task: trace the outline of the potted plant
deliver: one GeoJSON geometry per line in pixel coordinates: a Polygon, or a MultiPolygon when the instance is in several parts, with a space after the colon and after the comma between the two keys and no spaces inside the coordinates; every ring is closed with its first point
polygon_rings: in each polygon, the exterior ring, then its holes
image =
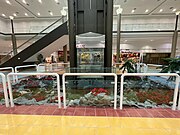
{"type": "Polygon", "coordinates": [[[135,73],[136,71],[135,67],[135,63],[132,59],[128,59],[128,61],[127,59],[121,68],[120,66],[120,70],[122,70],[123,74],[126,70],[128,73],[135,73]]]}
{"type": "MultiPolygon", "coordinates": [[[[163,60],[168,63],[168,65],[164,65],[161,67],[159,67],[163,69],[159,72],[162,73],[176,73],[180,74],[180,58],[167,58],[163,59],[163,60]]],[[[167,80],[173,80],[176,78],[173,77],[171,77],[167,80]]]]}

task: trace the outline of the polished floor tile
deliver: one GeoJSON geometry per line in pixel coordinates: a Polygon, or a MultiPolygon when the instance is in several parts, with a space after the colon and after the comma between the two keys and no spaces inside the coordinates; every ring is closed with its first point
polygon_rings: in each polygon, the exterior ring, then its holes
{"type": "Polygon", "coordinates": [[[81,116],[64,116],[42,115],[24,115],[4,114],[0,114],[0,135],[57,135],[61,134],[66,135],[153,135],[180,135],[180,119],[176,118],[145,118],[125,117],[103,117],[85,116],[87,117],[81,116]]]}

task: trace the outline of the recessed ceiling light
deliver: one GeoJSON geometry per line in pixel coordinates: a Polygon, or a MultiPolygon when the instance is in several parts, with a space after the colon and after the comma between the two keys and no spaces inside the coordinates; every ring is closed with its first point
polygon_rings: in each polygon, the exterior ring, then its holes
{"type": "Polygon", "coordinates": [[[11,5],[10,1],[8,0],[6,0],[6,3],[10,5],[11,5]]]}
{"type": "Polygon", "coordinates": [[[56,3],[59,4],[59,0],[55,0],[56,3]]]}
{"type": "Polygon", "coordinates": [[[153,42],[151,41],[155,41],[151,39],[150,41],[153,42]]]}
{"type": "Polygon", "coordinates": [[[42,14],[38,13],[36,14],[39,16],[42,14]]]}
{"type": "Polygon", "coordinates": [[[16,13],[12,13],[14,14],[12,15],[16,17],[18,15],[16,13]]]}
{"type": "Polygon", "coordinates": [[[160,9],[159,12],[162,12],[163,10],[164,9],[160,9]]]}
{"type": "Polygon", "coordinates": [[[53,16],[53,13],[50,11],[48,11],[51,16],[53,16]]]}
{"type": "Polygon", "coordinates": [[[22,0],[23,3],[26,4],[27,4],[26,0],[22,0]]]}
{"type": "Polygon", "coordinates": [[[175,12],[177,9],[174,8],[172,11],[175,12]]]}
{"type": "Polygon", "coordinates": [[[38,0],[39,3],[42,3],[42,0],[38,0]]]}
{"type": "Polygon", "coordinates": [[[27,12],[26,14],[25,12],[25,16],[28,16],[27,12]]]}
{"type": "Polygon", "coordinates": [[[14,18],[13,16],[9,16],[9,17],[12,21],[14,18]]]}
{"type": "Polygon", "coordinates": [[[132,13],[134,13],[136,9],[135,7],[131,12],[132,13]]]}
{"type": "Polygon", "coordinates": [[[4,17],[7,15],[3,14],[1,15],[4,17]]]}
{"type": "Polygon", "coordinates": [[[146,8],[145,13],[149,12],[148,8],[147,10],[146,8]]]}

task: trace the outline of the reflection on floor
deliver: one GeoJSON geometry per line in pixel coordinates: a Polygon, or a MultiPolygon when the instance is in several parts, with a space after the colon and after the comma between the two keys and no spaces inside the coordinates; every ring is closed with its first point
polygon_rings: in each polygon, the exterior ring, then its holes
{"type": "Polygon", "coordinates": [[[13,108],[7,108],[4,106],[0,106],[0,135],[57,135],[118,135],[176,135],[180,135],[180,111],[173,111],[170,109],[146,109],[124,108],[123,110],[108,108],[84,107],[69,107],[66,109],[60,109],[56,106],[27,106],[24,105],[20,106],[16,106],[13,108]]]}

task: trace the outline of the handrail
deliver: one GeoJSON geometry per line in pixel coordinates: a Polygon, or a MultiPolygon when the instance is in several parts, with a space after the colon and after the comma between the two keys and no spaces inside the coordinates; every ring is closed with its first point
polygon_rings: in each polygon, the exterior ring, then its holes
{"type": "Polygon", "coordinates": [[[3,89],[4,94],[5,102],[6,107],[9,107],[9,102],[7,89],[6,82],[6,78],[4,74],[2,73],[0,73],[1,78],[2,76],[3,89]]]}
{"type": "Polygon", "coordinates": [[[117,107],[117,75],[114,73],[64,73],[62,77],[63,85],[63,98],[64,108],[66,108],[66,92],[65,83],[66,85],[65,78],[67,76],[114,76],[115,80],[114,78],[114,109],[118,108],[117,107]]]}
{"type": "MultiPolygon", "coordinates": [[[[32,37],[26,41],[16,48],[17,49],[18,49],[23,46],[30,41],[36,37],[37,37],[37,35],[41,34],[46,30],[58,22],[64,18],[62,17],[60,18],[48,26],[44,29],[38,33],[36,34],[32,37]]],[[[5,59],[4,58],[12,53],[13,53],[13,50],[11,51],[7,54],[5,55],[7,56],[4,56],[1,60],[5,59]]],[[[15,55],[14,54],[14,56],[15,56],[15,55]]]]}
{"type": "MultiPolygon", "coordinates": [[[[124,73],[126,74],[122,74],[121,78],[121,82],[120,97],[120,109],[122,109],[123,105],[123,89],[124,77],[127,76],[175,76],[176,78],[174,93],[173,99],[173,103],[172,110],[176,110],[176,105],[178,93],[178,89],[180,80],[180,76],[178,74],[174,73],[124,73]]],[[[180,105],[178,105],[178,110],[180,110],[180,105]]],[[[179,96],[180,98],[180,94],[179,92],[179,96]]],[[[180,100],[179,98],[179,102],[180,104],[180,100]]]]}
{"type": "MultiPolygon", "coordinates": [[[[29,65],[17,66],[15,68],[15,73],[18,73],[18,69],[21,68],[34,67],[36,68],[36,72],[37,70],[37,65],[36,64],[34,65],[29,65]]],[[[19,77],[15,76],[17,82],[18,82],[18,78],[19,77]]],[[[13,75],[13,77],[14,77],[14,76],[13,75]]]]}
{"type": "Polygon", "coordinates": [[[61,108],[61,104],[60,95],[61,97],[60,92],[60,78],[58,74],[56,73],[9,73],[7,76],[8,86],[9,90],[9,94],[10,98],[11,107],[14,107],[13,96],[12,92],[12,88],[10,78],[10,76],[19,76],[17,75],[26,76],[30,76],[34,75],[41,76],[39,75],[50,76],[48,75],[52,76],[56,76],[57,80],[57,85],[58,99],[58,107],[61,108]]]}
{"type": "MultiPolygon", "coordinates": [[[[0,68],[0,72],[2,70],[11,70],[12,73],[14,73],[14,68],[12,67],[2,67],[4,68],[0,68]]],[[[15,77],[13,75],[13,81],[15,84],[15,77]]]]}

